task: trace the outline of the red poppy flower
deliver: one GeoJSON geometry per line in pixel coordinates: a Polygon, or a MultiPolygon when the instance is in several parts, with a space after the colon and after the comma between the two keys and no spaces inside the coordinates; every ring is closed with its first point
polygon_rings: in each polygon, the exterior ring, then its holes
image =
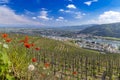
{"type": "Polygon", "coordinates": [[[25,40],[20,40],[20,42],[27,43],[29,42],[25,40]]]}
{"type": "Polygon", "coordinates": [[[78,73],[75,71],[74,70],[73,75],[76,75],[78,73]]]}
{"type": "Polygon", "coordinates": [[[12,39],[8,38],[7,37],[6,42],[11,42],[12,39]]]}
{"type": "Polygon", "coordinates": [[[38,51],[41,49],[37,47],[38,48],[34,48],[38,51]]]}
{"type": "Polygon", "coordinates": [[[37,59],[36,58],[32,58],[32,62],[37,62],[37,59]]]}
{"type": "Polygon", "coordinates": [[[20,42],[27,43],[28,43],[29,38],[28,37],[27,35],[25,38],[25,39],[20,41],[20,42]]]}
{"type": "Polygon", "coordinates": [[[27,42],[28,42],[29,39],[28,36],[26,36],[24,41],[27,42]]]}
{"type": "Polygon", "coordinates": [[[44,64],[45,68],[51,67],[50,66],[50,64],[48,63],[46,63],[44,64]]]}
{"type": "Polygon", "coordinates": [[[8,37],[8,34],[2,34],[3,39],[4,38],[8,37]]]}
{"type": "Polygon", "coordinates": [[[28,39],[24,39],[26,40],[22,40],[23,43],[28,43],[28,39]]]}
{"type": "Polygon", "coordinates": [[[31,46],[34,47],[35,46],[32,42],[31,46]]]}
{"type": "Polygon", "coordinates": [[[26,48],[30,48],[32,46],[30,44],[26,43],[24,43],[24,45],[26,48]]]}

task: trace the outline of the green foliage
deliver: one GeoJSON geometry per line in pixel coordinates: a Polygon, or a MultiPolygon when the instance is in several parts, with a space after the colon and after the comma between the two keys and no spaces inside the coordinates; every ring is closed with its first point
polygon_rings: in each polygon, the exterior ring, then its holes
{"type": "Polygon", "coordinates": [[[11,71],[11,67],[10,69],[11,66],[11,63],[9,59],[8,55],[5,48],[4,47],[2,48],[1,46],[0,57],[0,79],[7,80],[14,80],[14,76],[12,76],[10,72],[11,71]]]}

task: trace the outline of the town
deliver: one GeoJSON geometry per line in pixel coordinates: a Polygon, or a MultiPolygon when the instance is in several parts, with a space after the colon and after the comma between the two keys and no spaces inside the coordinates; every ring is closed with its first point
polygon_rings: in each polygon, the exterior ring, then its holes
{"type": "Polygon", "coordinates": [[[120,44],[120,42],[119,41],[115,41],[103,39],[104,38],[97,36],[85,35],[81,34],[83,35],[80,35],[75,38],[64,37],[56,36],[47,36],[43,35],[43,37],[45,37],[57,40],[62,41],[71,41],[71,40],[75,42],[75,44],[82,48],[90,49],[100,51],[101,54],[110,53],[120,53],[120,48],[119,50],[120,44]]]}

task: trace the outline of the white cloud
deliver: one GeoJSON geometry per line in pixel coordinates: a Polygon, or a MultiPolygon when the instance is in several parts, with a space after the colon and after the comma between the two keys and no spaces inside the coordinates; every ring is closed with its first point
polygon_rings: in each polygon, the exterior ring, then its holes
{"type": "Polygon", "coordinates": [[[68,13],[72,13],[74,12],[70,10],[66,10],[64,12],[68,13]]]}
{"type": "Polygon", "coordinates": [[[105,22],[103,23],[105,23],[109,22],[108,23],[116,22],[120,22],[120,12],[112,11],[108,11],[106,12],[105,12],[98,17],[100,18],[98,18],[101,23],[105,22]]]}
{"type": "Polygon", "coordinates": [[[38,18],[36,17],[32,17],[32,19],[36,20],[38,18]]]}
{"type": "Polygon", "coordinates": [[[60,9],[59,11],[67,15],[68,16],[69,16],[76,19],[80,19],[87,14],[84,13],[79,12],[81,11],[75,10],[66,10],[60,9]]]}
{"type": "Polygon", "coordinates": [[[66,8],[72,9],[76,9],[76,6],[74,4],[70,4],[66,6],[68,7],[66,8]]]}
{"type": "Polygon", "coordinates": [[[6,25],[12,24],[16,25],[14,24],[18,25],[16,24],[30,24],[35,25],[33,24],[37,25],[41,25],[41,23],[33,21],[29,19],[23,15],[18,15],[11,9],[5,6],[0,6],[0,24],[6,24],[4,25],[8,24],[6,25]]]}
{"type": "Polygon", "coordinates": [[[89,1],[83,3],[89,6],[94,2],[98,2],[98,0],[93,0],[89,1]]]}
{"type": "Polygon", "coordinates": [[[92,1],[86,1],[88,2],[85,2],[83,3],[89,6],[92,4],[92,1]]]}
{"type": "Polygon", "coordinates": [[[63,21],[64,19],[64,17],[61,17],[61,16],[57,18],[56,21],[63,21]]]}
{"type": "Polygon", "coordinates": [[[59,9],[60,12],[67,13],[71,14],[75,12],[74,10],[69,10],[59,9]]]}
{"type": "Polygon", "coordinates": [[[68,20],[63,19],[65,18],[61,16],[57,18],[56,21],[68,22],[66,21],[68,20]]]}
{"type": "Polygon", "coordinates": [[[87,14],[83,13],[81,14],[84,16],[87,14]]]}
{"type": "Polygon", "coordinates": [[[63,17],[57,17],[62,20],[65,18],[63,17]]]}
{"type": "Polygon", "coordinates": [[[9,3],[9,0],[0,0],[0,4],[9,3]]]}
{"type": "Polygon", "coordinates": [[[26,10],[24,10],[26,15],[33,15],[34,13],[30,11],[26,10]]]}
{"type": "Polygon", "coordinates": [[[74,13],[72,12],[74,11],[70,10],[59,9],[59,12],[68,13],[74,13]]]}
{"type": "Polygon", "coordinates": [[[44,10],[43,9],[40,13],[40,16],[37,17],[44,20],[51,20],[53,18],[49,18],[48,15],[48,11],[44,10]]]}
{"type": "Polygon", "coordinates": [[[109,23],[120,22],[120,12],[114,11],[107,11],[103,13],[104,14],[99,15],[98,19],[94,20],[89,21],[92,23],[100,24],[109,23]]]}
{"type": "Polygon", "coordinates": [[[65,10],[61,9],[58,11],[66,13],[72,13],[74,11],[69,10],[65,10]]]}
{"type": "Polygon", "coordinates": [[[64,12],[64,9],[59,9],[60,12],[64,12]]]}
{"type": "Polygon", "coordinates": [[[77,19],[81,19],[83,15],[82,16],[81,12],[76,12],[75,15],[76,20],[77,19]]]}

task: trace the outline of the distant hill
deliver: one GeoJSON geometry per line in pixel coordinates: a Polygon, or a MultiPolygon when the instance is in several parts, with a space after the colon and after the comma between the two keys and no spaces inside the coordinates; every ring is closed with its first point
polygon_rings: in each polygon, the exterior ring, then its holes
{"type": "Polygon", "coordinates": [[[51,28],[54,29],[67,31],[71,31],[75,32],[76,31],[80,31],[86,28],[90,27],[94,25],[97,25],[95,24],[90,24],[86,25],[82,25],[70,26],[57,27],[51,28]]]}
{"type": "Polygon", "coordinates": [[[95,25],[87,28],[79,32],[78,31],[78,35],[80,33],[86,34],[90,34],[99,36],[110,37],[115,37],[120,38],[120,23],[110,23],[112,24],[107,24],[95,25]]]}

